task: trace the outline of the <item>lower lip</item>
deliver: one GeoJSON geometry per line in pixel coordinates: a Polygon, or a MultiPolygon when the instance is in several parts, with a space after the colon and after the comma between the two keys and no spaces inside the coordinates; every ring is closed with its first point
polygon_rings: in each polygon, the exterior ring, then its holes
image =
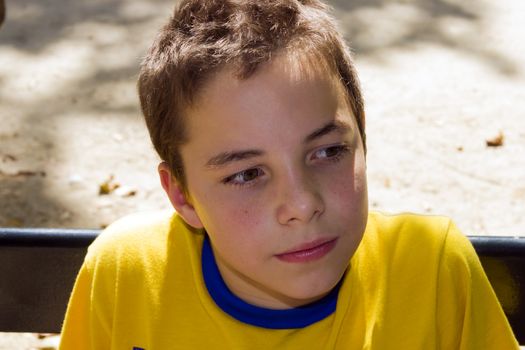
{"type": "Polygon", "coordinates": [[[314,248],[288,253],[276,255],[277,258],[283,261],[293,263],[304,263],[314,261],[320,259],[329,253],[335,246],[337,242],[337,237],[336,239],[326,242],[315,247],[314,248]]]}

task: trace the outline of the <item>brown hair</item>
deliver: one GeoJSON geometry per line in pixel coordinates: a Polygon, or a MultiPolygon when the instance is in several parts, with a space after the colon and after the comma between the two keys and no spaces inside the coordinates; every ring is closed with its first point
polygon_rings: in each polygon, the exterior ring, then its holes
{"type": "Polygon", "coordinates": [[[183,115],[186,108],[191,106],[203,84],[222,68],[232,66],[238,79],[247,79],[263,64],[279,53],[310,56],[322,60],[345,88],[348,102],[355,116],[362,139],[365,146],[365,118],[363,100],[356,72],[349,51],[336,27],[335,20],[329,15],[327,6],[316,0],[182,0],[169,21],[161,30],[141,65],[138,87],[141,106],[153,145],[162,159],[167,162],[177,180],[185,189],[186,181],[179,149],[187,140],[183,115]]]}

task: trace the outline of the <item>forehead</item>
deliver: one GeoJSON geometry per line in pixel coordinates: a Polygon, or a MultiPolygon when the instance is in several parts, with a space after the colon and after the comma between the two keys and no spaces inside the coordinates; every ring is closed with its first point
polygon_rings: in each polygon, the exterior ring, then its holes
{"type": "Polygon", "coordinates": [[[314,130],[338,118],[355,127],[355,121],[347,102],[342,84],[324,69],[312,65],[298,64],[286,58],[279,58],[262,67],[247,79],[238,79],[233,68],[226,68],[219,72],[203,86],[193,105],[186,112],[186,123],[187,143],[180,148],[185,159],[190,152],[192,157],[198,154],[203,157],[214,151],[225,151],[257,148],[269,150],[285,147],[297,142],[314,130]]]}
{"type": "Polygon", "coordinates": [[[348,94],[339,77],[327,63],[324,58],[311,55],[287,54],[276,55],[270,62],[263,64],[252,74],[246,78],[239,78],[235,67],[228,66],[220,70],[208,79],[197,92],[192,104],[187,109],[192,115],[213,105],[214,113],[242,105],[249,105],[254,113],[254,107],[265,107],[250,102],[262,101],[266,99],[271,100],[273,95],[275,101],[302,104],[309,102],[303,99],[312,94],[317,95],[321,93],[325,99],[335,103],[340,108],[351,109],[348,94]]]}

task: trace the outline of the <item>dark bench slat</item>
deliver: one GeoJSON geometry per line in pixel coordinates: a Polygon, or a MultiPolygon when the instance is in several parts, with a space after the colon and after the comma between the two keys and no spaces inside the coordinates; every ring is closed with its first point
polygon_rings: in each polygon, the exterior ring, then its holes
{"type": "Polygon", "coordinates": [[[0,228],[0,246],[23,247],[73,247],[86,248],[98,235],[101,230],[87,229],[58,229],[40,228],[36,229],[30,228],[0,228]]]}
{"type": "Polygon", "coordinates": [[[55,333],[59,332],[71,290],[77,274],[85,256],[87,248],[100,232],[99,230],[27,229],[1,228],[0,236],[0,331],[9,332],[34,332],[55,333]]]}
{"type": "Polygon", "coordinates": [[[0,251],[0,330],[6,332],[32,332],[55,333],[59,332],[69,296],[77,273],[86,253],[86,248],[42,247],[9,247],[1,246],[0,251]]]}
{"type": "Polygon", "coordinates": [[[474,246],[478,255],[483,256],[485,255],[493,257],[511,257],[525,258],[525,237],[516,236],[512,237],[508,236],[504,237],[494,236],[468,236],[474,246]]]}
{"type": "MultiPolygon", "coordinates": [[[[87,248],[100,232],[99,230],[19,229],[11,229],[0,228],[0,332],[40,332],[59,333],[70,293],[77,273],[83,261],[87,248]]],[[[525,237],[501,237],[471,236],[470,239],[479,255],[484,268],[502,304],[520,344],[525,344],[525,237]]]]}

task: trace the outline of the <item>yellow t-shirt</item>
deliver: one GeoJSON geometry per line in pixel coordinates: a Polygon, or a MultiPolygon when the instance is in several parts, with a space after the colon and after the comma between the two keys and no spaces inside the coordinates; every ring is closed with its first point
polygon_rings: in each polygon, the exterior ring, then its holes
{"type": "Polygon", "coordinates": [[[210,295],[203,279],[201,254],[205,233],[190,230],[178,216],[132,216],[119,221],[109,227],[91,246],[78,276],[68,308],[62,333],[61,350],[93,350],[116,349],[120,350],[223,349],[397,349],[466,349],[503,350],[519,348],[501,308],[470,243],[447,218],[405,214],[392,216],[371,212],[363,240],[352,258],[339,290],[335,311],[321,320],[301,328],[270,329],[241,322],[219,308],[210,295]]]}

